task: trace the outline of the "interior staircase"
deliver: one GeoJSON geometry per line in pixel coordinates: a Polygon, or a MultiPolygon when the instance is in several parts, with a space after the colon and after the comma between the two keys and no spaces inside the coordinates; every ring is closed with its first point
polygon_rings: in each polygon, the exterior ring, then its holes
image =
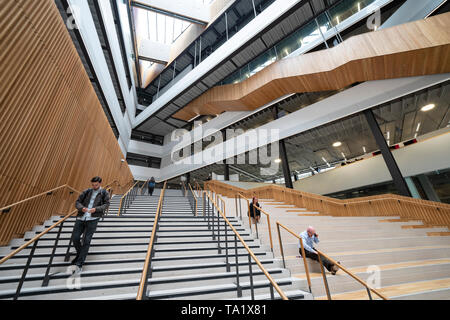
{"type": "MultiPolygon", "coordinates": [[[[319,235],[320,243],[315,246],[367,283],[373,286],[379,285],[379,292],[391,299],[435,299],[446,300],[450,299],[450,239],[447,227],[436,227],[424,226],[421,221],[402,220],[397,216],[385,217],[335,217],[323,215],[318,212],[311,212],[304,208],[297,208],[291,205],[271,199],[259,199],[259,203],[270,216],[275,258],[282,260],[276,225],[277,221],[297,233],[304,231],[310,225],[314,226],[319,235]]],[[[369,299],[367,292],[363,286],[340,270],[335,277],[327,271],[327,279],[332,299],[351,299],[365,300],[369,299]]],[[[307,286],[304,264],[299,255],[297,239],[282,229],[281,234],[286,262],[286,267],[291,271],[293,277],[303,280],[303,287],[307,286]]],[[[307,259],[311,277],[312,293],[316,299],[327,299],[324,283],[319,264],[307,259]]],[[[266,216],[262,214],[257,233],[263,244],[269,244],[269,230],[266,216]]],[[[223,197],[230,215],[235,215],[236,208],[235,199],[223,197]]],[[[243,220],[244,226],[249,227],[248,218],[243,220]]],[[[247,205],[241,199],[243,208],[247,205]]],[[[251,230],[256,231],[254,224],[251,230]]],[[[372,293],[374,299],[379,298],[372,293]]],[[[242,214],[246,216],[247,209],[242,214]]]]}
{"type": "MultiPolygon", "coordinates": [[[[75,220],[73,216],[64,223],[50,272],[51,276],[48,286],[41,286],[58,231],[54,229],[44,236],[39,241],[18,299],[50,300],[55,299],[76,299],[101,300],[135,299],[137,292],[161,190],[156,189],[153,196],[138,194],[123,216],[117,216],[121,195],[116,195],[112,197],[108,215],[100,221],[91,243],[90,251],[80,277],[72,275],[73,267],[64,259],[75,220]]],[[[242,290],[242,297],[237,296],[235,242],[230,229],[228,229],[229,267],[228,272],[224,248],[219,254],[218,243],[203,214],[202,202],[199,201],[198,216],[194,215],[188,200],[181,191],[169,189],[165,191],[163,206],[155,247],[155,254],[151,261],[152,276],[149,280],[147,296],[151,299],[250,299],[250,274],[247,251],[238,240],[237,244],[240,286],[242,290]]],[[[304,290],[303,280],[291,276],[290,271],[282,267],[282,263],[273,254],[267,245],[261,245],[237,217],[228,217],[230,221],[256,256],[288,297],[292,299],[312,299],[312,295],[304,290]]],[[[12,299],[31,250],[31,245],[0,266],[0,299],[12,299]]],[[[256,300],[270,299],[269,280],[252,260],[253,286],[256,300]]],[[[0,256],[4,256],[59,220],[62,216],[54,216],[43,224],[26,233],[24,238],[12,240],[9,246],[0,248],[0,256]]],[[[222,219],[221,232],[225,230],[224,223],[222,219]]],[[[221,246],[225,247],[223,232],[221,246]]],[[[275,299],[280,297],[275,290],[275,299]]]]}

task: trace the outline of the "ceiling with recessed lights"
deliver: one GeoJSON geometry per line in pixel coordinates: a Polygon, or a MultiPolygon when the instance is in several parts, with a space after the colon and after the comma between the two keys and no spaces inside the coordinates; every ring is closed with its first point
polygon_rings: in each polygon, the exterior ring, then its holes
{"type": "MultiPolygon", "coordinates": [[[[362,156],[367,153],[371,153],[378,150],[377,146],[364,115],[358,114],[318,127],[285,139],[288,160],[291,172],[305,173],[314,169],[325,169],[334,164],[362,156]],[[336,142],[341,142],[341,146],[336,147],[332,145],[336,142]]],[[[373,110],[381,129],[390,145],[410,140],[428,133],[450,126],[450,81],[443,83],[403,97],[376,107],[373,110]],[[422,111],[423,107],[433,103],[435,107],[428,111],[422,111]]],[[[239,173],[241,181],[270,181],[284,177],[281,166],[275,175],[262,176],[260,166],[248,164],[235,164],[230,167],[230,174],[239,173]]],[[[224,173],[223,165],[214,164],[191,173],[191,177],[201,180],[206,178],[211,171],[223,175],[224,173]]],[[[250,127],[257,128],[273,116],[268,111],[267,116],[248,120],[250,127]]],[[[295,97],[296,102],[306,98],[295,97]]]]}

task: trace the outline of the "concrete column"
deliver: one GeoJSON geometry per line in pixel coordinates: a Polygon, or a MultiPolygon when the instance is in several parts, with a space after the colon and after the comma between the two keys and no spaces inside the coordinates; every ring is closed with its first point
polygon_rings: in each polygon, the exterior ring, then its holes
{"type": "Polygon", "coordinates": [[[401,195],[411,197],[411,194],[398,166],[387,144],[383,134],[379,126],[371,109],[363,111],[373,135],[380,150],[384,159],[386,165],[392,177],[393,181],[401,195]]]}
{"type": "MultiPolygon", "coordinates": [[[[289,165],[285,144],[285,142],[283,139],[279,141],[279,145],[280,157],[282,165],[283,173],[285,180],[285,187],[293,189],[293,185],[289,165]]],[[[280,117],[279,115],[279,111],[277,106],[276,106],[272,109],[274,120],[276,120],[280,117]]]]}
{"type": "Polygon", "coordinates": [[[412,197],[417,199],[421,199],[421,197],[416,187],[414,182],[411,177],[406,177],[408,178],[405,178],[406,183],[411,193],[412,197]]]}

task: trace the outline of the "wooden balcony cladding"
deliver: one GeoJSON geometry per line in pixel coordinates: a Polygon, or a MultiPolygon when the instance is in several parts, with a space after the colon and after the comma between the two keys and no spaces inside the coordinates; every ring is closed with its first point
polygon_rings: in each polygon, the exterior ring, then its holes
{"type": "Polygon", "coordinates": [[[271,199],[295,206],[299,208],[305,208],[309,211],[316,211],[323,215],[328,215],[338,217],[350,216],[355,217],[359,216],[363,217],[382,216],[399,216],[403,219],[423,220],[423,224],[431,226],[445,226],[450,228],[450,204],[443,203],[411,198],[393,194],[388,194],[341,200],[324,196],[287,188],[277,185],[273,185],[258,187],[250,189],[244,189],[237,187],[218,181],[206,181],[205,186],[224,196],[234,198],[238,193],[247,198],[251,198],[255,196],[260,199],[271,199]]]}
{"type": "MultiPolygon", "coordinates": [[[[26,0],[1,0],[0,15],[0,208],[59,186],[67,184],[78,190],[83,190],[90,186],[90,179],[97,175],[102,177],[105,185],[116,180],[122,187],[134,178],[126,162],[120,162],[124,157],[68,32],[53,0],[30,1],[26,0]]],[[[70,212],[74,209],[74,193],[58,192],[14,208],[0,214],[0,245],[7,245],[12,238],[22,236],[24,232],[41,223],[53,215],[70,212]]]]}
{"type": "Polygon", "coordinates": [[[219,114],[225,111],[237,111],[254,110],[286,94],[308,92],[313,92],[342,89],[352,84],[359,82],[445,73],[450,72],[450,13],[446,13],[434,17],[352,37],[335,47],[329,49],[280,60],[272,64],[241,83],[232,84],[213,87],[191,102],[173,116],[186,121],[198,115],[210,115],[219,114]]]}

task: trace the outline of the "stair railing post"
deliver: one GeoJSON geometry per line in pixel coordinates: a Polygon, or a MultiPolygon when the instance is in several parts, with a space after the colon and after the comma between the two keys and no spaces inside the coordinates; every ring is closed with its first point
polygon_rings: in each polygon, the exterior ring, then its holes
{"type": "MultiPolygon", "coordinates": [[[[228,225],[225,221],[225,237],[226,255],[226,271],[229,272],[230,272],[229,256],[228,253],[228,225]]],[[[225,211],[224,214],[226,217],[225,211]]]]}
{"type": "Polygon", "coordinates": [[[44,287],[48,286],[50,278],[49,274],[53,261],[56,250],[60,237],[64,222],[62,222],[59,226],[58,232],[56,237],[55,241],[50,257],[46,270],[43,281],[41,286],[44,287]]]}
{"type": "Polygon", "coordinates": [[[275,300],[274,291],[274,289],[272,283],[270,283],[270,288],[271,300],[275,300]]]}
{"type": "Polygon", "coordinates": [[[206,202],[205,193],[202,193],[202,200],[203,208],[202,206],[203,216],[205,220],[206,218],[205,214],[206,207],[205,209],[206,202]]]}
{"type": "Polygon", "coordinates": [[[283,262],[283,267],[286,268],[286,263],[284,254],[283,245],[281,238],[280,226],[277,220],[277,228],[279,240],[280,248],[281,253],[283,262]]]}
{"type": "Polygon", "coordinates": [[[222,250],[220,242],[220,227],[221,229],[220,220],[220,211],[219,207],[216,208],[217,212],[217,226],[218,234],[217,238],[218,248],[218,254],[221,254],[222,252],[222,250]]]}
{"type": "Polygon", "coordinates": [[[252,265],[251,260],[251,256],[252,255],[248,254],[248,262],[249,268],[250,282],[251,296],[251,300],[255,300],[254,287],[253,278],[252,265]]]}
{"type": "Polygon", "coordinates": [[[215,222],[214,207],[212,202],[212,198],[211,200],[211,220],[212,226],[213,240],[216,240],[215,229],[215,222]]]}
{"type": "Polygon", "coordinates": [[[125,196],[125,202],[123,210],[123,213],[121,214],[126,214],[127,209],[128,205],[129,194],[128,192],[125,196]]]}
{"type": "Polygon", "coordinates": [[[239,262],[238,247],[237,236],[238,235],[234,234],[235,244],[235,256],[236,274],[236,279],[237,291],[237,295],[238,297],[242,297],[242,289],[240,285],[239,266],[239,262]]]}
{"type": "Polygon", "coordinates": [[[243,220],[243,216],[242,212],[243,212],[242,208],[241,201],[242,200],[240,196],[239,201],[240,214],[240,218],[242,222],[243,220]]]}
{"type": "Polygon", "coordinates": [[[207,194],[205,194],[205,197],[207,204],[206,212],[207,211],[208,230],[211,230],[210,217],[210,202],[209,195],[207,194]]]}
{"type": "Polygon", "coordinates": [[[258,223],[259,222],[256,222],[255,224],[256,236],[258,240],[259,238],[258,223]]]}
{"type": "MultiPolygon", "coordinates": [[[[76,230],[73,230],[70,238],[69,241],[67,249],[65,256],[64,261],[67,262],[70,260],[70,249],[73,242],[74,235],[74,231],[76,230]]],[[[75,224],[76,222],[76,217],[75,219],[75,224]]]]}
{"type": "Polygon", "coordinates": [[[16,292],[14,296],[13,300],[17,300],[20,295],[21,290],[27,274],[32,259],[35,251],[36,250],[39,239],[33,243],[33,246],[30,252],[25,266],[20,280],[17,287],[16,292]]]}
{"type": "Polygon", "coordinates": [[[370,300],[373,300],[371,293],[369,288],[366,288],[368,295],[370,300]]]}
{"type": "Polygon", "coordinates": [[[326,291],[328,300],[333,300],[331,299],[331,295],[330,293],[328,284],[326,275],[325,273],[323,264],[321,258],[320,253],[317,253],[319,262],[321,268],[321,272],[323,277],[324,284],[326,291]]]}
{"type": "Polygon", "coordinates": [[[237,219],[239,215],[238,212],[237,197],[237,195],[236,193],[234,198],[235,200],[235,206],[236,210],[235,211],[236,217],[237,219]]]}

